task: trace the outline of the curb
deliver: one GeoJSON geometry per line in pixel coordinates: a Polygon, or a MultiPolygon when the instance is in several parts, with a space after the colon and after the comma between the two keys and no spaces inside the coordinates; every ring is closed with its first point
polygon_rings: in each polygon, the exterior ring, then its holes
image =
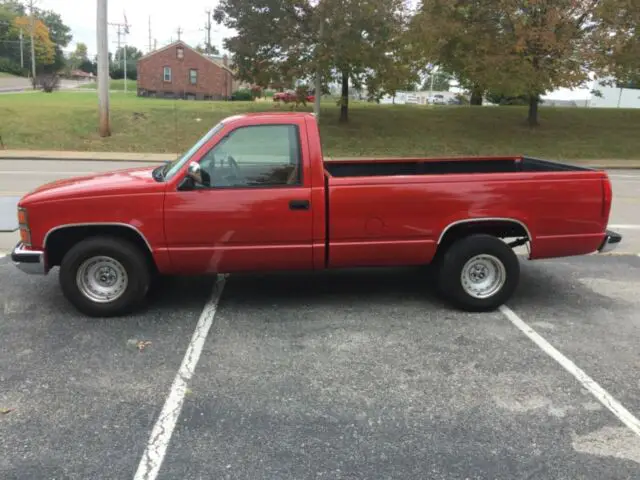
{"type": "Polygon", "coordinates": [[[178,154],[117,152],[93,152],[71,151],[34,151],[6,150],[0,152],[0,160],[18,160],[59,161],[85,161],[132,162],[144,162],[155,163],[174,160],[178,157],[178,154]]]}
{"type": "MultiPolygon", "coordinates": [[[[174,153],[145,153],[123,152],[94,152],[72,151],[6,150],[0,150],[0,160],[74,161],[111,162],[160,163],[176,159],[180,154],[174,153]]],[[[595,168],[612,169],[640,169],[640,159],[605,159],[599,160],[559,159],[560,162],[595,168]]],[[[365,159],[372,160],[377,158],[372,156],[365,156],[361,157],[325,157],[325,161],[340,161],[365,159]]],[[[415,157],[379,157],[383,158],[417,158],[415,157]]]]}

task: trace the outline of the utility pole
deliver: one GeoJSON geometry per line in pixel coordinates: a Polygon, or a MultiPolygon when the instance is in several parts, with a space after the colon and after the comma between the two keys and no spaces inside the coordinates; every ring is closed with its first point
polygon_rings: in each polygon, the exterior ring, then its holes
{"type": "Polygon", "coordinates": [[[117,45],[116,56],[120,51],[123,44],[122,39],[124,39],[124,45],[122,51],[122,59],[118,58],[115,59],[115,62],[122,61],[124,62],[123,66],[124,76],[124,88],[125,94],[127,91],[127,69],[126,46],[126,36],[129,32],[129,25],[126,18],[126,13],[124,16],[124,23],[109,23],[109,25],[116,27],[117,39],[116,43],[117,45]]]}
{"type": "Polygon", "coordinates": [[[211,10],[206,10],[207,18],[207,22],[205,26],[206,31],[206,35],[205,48],[206,53],[211,53],[211,10]]]}
{"type": "Polygon", "coordinates": [[[124,14],[124,26],[125,32],[124,30],[125,35],[124,42],[124,89],[125,95],[127,92],[127,86],[128,82],[127,71],[127,46],[126,35],[129,34],[129,25],[127,21],[126,14],[124,14]]]}
{"type": "Polygon", "coordinates": [[[36,69],[35,50],[34,35],[35,25],[35,21],[34,0],[29,0],[30,14],[30,19],[31,27],[30,31],[31,47],[31,60],[33,89],[36,90],[36,69]]]}
{"type": "Polygon", "coordinates": [[[151,18],[149,15],[148,22],[148,37],[149,42],[148,47],[150,53],[152,50],[152,42],[151,23],[151,18]]]}
{"type": "MultiPolygon", "coordinates": [[[[314,113],[316,117],[316,121],[319,121],[320,112],[321,88],[321,64],[319,54],[320,45],[322,41],[324,26],[324,17],[320,14],[320,22],[317,45],[316,46],[316,63],[315,86],[314,113]]],[[[319,5],[315,7],[319,9],[319,5]]]]}
{"type": "Polygon", "coordinates": [[[21,28],[19,33],[20,43],[20,56],[21,68],[24,68],[24,59],[23,32],[22,28],[21,28]]]}
{"type": "Polygon", "coordinates": [[[97,0],[97,60],[99,117],[99,133],[101,137],[106,137],[111,135],[109,117],[109,75],[108,52],[107,2],[107,0],[97,0]]]}

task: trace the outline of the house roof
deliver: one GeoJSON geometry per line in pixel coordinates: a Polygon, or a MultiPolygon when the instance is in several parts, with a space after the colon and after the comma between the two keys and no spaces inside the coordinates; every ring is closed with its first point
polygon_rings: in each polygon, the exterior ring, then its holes
{"type": "Polygon", "coordinates": [[[167,45],[159,49],[150,52],[144,55],[137,60],[141,61],[151,57],[159,53],[179,45],[192,51],[203,58],[228,71],[229,73],[234,74],[234,72],[227,66],[220,62],[214,57],[208,56],[199,52],[192,47],[181,40],[178,40],[167,45]]]}

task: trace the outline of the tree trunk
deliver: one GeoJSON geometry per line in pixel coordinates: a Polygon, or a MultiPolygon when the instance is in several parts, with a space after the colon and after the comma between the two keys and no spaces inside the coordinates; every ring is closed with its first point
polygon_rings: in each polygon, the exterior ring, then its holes
{"type": "Polygon", "coordinates": [[[340,117],[339,119],[340,123],[344,123],[348,122],[348,117],[349,83],[349,75],[346,70],[342,72],[342,91],[341,98],[340,117]]]}
{"type": "Polygon", "coordinates": [[[472,89],[470,100],[470,104],[473,105],[481,106],[483,102],[483,92],[480,86],[475,85],[472,89]]]}
{"type": "Polygon", "coordinates": [[[535,95],[529,95],[529,105],[528,116],[527,121],[529,126],[532,127],[538,126],[538,112],[539,98],[537,94],[535,95]]]}

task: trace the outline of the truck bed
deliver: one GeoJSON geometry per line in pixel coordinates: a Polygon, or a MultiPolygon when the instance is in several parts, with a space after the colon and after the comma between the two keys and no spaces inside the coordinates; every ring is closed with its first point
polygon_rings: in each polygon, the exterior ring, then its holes
{"type": "Polygon", "coordinates": [[[545,258],[590,253],[600,245],[608,219],[608,210],[605,198],[606,176],[599,170],[527,157],[478,157],[466,159],[401,159],[329,161],[324,162],[327,193],[326,201],[328,245],[327,264],[332,267],[429,263],[445,230],[450,226],[469,219],[511,220],[522,226],[530,240],[530,258],[545,258]],[[451,180],[444,177],[451,174],[451,180]]]}
{"type": "Polygon", "coordinates": [[[330,176],[337,177],[395,176],[406,175],[440,175],[453,174],[539,172],[574,171],[587,171],[593,169],[563,163],[522,156],[524,157],[487,157],[459,158],[407,159],[398,160],[390,159],[372,159],[329,161],[324,162],[325,169],[330,176]]]}

